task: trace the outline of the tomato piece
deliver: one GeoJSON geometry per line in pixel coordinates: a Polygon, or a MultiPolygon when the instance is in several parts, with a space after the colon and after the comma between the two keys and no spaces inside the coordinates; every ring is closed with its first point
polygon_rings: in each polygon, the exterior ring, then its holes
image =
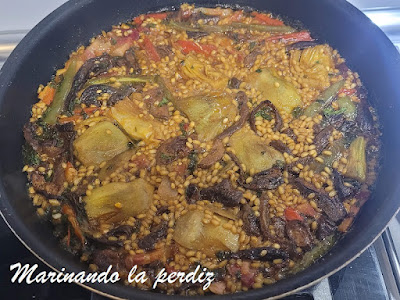
{"type": "Polygon", "coordinates": [[[156,62],[160,61],[160,57],[155,47],[151,41],[146,37],[145,37],[142,45],[147,54],[150,59],[156,62]]]}
{"type": "Polygon", "coordinates": [[[39,99],[41,99],[45,104],[50,105],[52,102],[53,101],[56,90],[55,88],[48,86],[46,86],[39,94],[39,99]]]}
{"type": "Polygon", "coordinates": [[[302,221],[304,220],[302,216],[294,209],[289,207],[290,208],[286,208],[284,214],[287,221],[297,220],[302,221]]]}
{"type": "Polygon", "coordinates": [[[312,217],[316,217],[318,214],[314,209],[309,203],[305,203],[298,205],[296,208],[297,211],[302,214],[308,216],[312,217]]]}
{"type": "Polygon", "coordinates": [[[311,41],[315,40],[311,37],[309,32],[305,31],[301,31],[299,32],[289,33],[287,34],[275,35],[267,38],[266,41],[276,41],[280,40],[280,41],[285,43],[288,42],[310,41],[311,41]]]}
{"type": "Polygon", "coordinates": [[[192,51],[193,51],[197,53],[203,54],[207,56],[211,55],[212,51],[217,49],[216,46],[212,45],[204,44],[200,44],[192,41],[182,40],[178,40],[177,43],[182,49],[182,53],[187,54],[192,51]]]}

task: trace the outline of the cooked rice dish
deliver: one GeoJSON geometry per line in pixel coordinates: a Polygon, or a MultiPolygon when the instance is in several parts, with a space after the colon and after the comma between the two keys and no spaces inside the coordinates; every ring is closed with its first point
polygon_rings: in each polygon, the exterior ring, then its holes
{"type": "Polygon", "coordinates": [[[158,284],[156,292],[187,295],[226,294],[263,287],[303,270],[326,253],[351,226],[361,207],[368,199],[376,177],[379,155],[379,124],[358,74],[350,70],[338,52],[327,44],[315,39],[309,31],[283,22],[281,18],[270,13],[228,8],[206,8],[183,4],[179,9],[141,15],[93,38],[88,45],[77,49],[46,85],[38,87],[38,102],[32,106],[32,116],[24,128],[25,145],[23,151],[30,195],[39,215],[49,220],[61,245],[78,256],[93,271],[106,270],[110,264],[124,279],[135,264],[150,277],[145,283],[130,283],[138,288],[152,290],[155,275],[164,267],[168,273],[179,271],[189,272],[199,266],[214,273],[214,281],[205,291],[199,283],[158,284]]]}

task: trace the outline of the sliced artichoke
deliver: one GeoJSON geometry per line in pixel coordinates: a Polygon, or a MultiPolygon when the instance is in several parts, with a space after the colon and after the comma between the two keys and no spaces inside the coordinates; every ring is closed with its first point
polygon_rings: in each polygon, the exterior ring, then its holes
{"type": "Polygon", "coordinates": [[[113,222],[123,221],[131,216],[136,216],[148,210],[152,202],[153,198],[154,187],[143,179],[139,178],[131,182],[116,182],[110,183],[92,190],[90,195],[84,197],[86,211],[89,219],[97,219],[99,218],[104,221],[113,222]]]}
{"type": "Polygon", "coordinates": [[[260,91],[265,99],[270,100],[279,111],[283,111],[289,113],[296,107],[302,106],[301,98],[294,86],[290,83],[279,77],[274,75],[269,69],[265,68],[249,76],[247,80],[250,86],[260,91]]]}
{"type": "Polygon", "coordinates": [[[75,140],[73,144],[76,155],[80,162],[87,166],[93,165],[96,166],[111,159],[117,155],[127,150],[128,150],[128,144],[130,141],[120,129],[112,123],[108,121],[103,121],[86,130],[75,140]]]}
{"type": "Polygon", "coordinates": [[[136,149],[132,149],[124,152],[116,156],[110,160],[101,168],[98,178],[101,180],[103,180],[109,176],[114,172],[121,168],[127,163],[128,163],[132,156],[136,153],[136,149]]]}
{"type": "Polygon", "coordinates": [[[124,100],[118,102],[115,106],[111,108],[111,113],[112,117],[116,120],[131,138],[138,140],[143,140],[148,141],[153,138],[160,139],[162,138],[161,129],[161,123],[153,118],[141,108],[132,100],[126,97],[124,100]]]}
{"type": "Polygon", "coordinates": [[[240,161],[242,163],[246,166],[246,170],[254,169],[255,173],[265,170],[269,169],[276,164],[282,164],[285,160],[283,154],[275,149],[267,145],[261,137],[257,135],[251,130],[246,127],[244,127],[232,135],[229,142],[236,155],[240,161]]]}
{"type": "Polygon", "coordinates": [[[207,141],[211,140],[233,123],[234,119],[237,114],[237,109],[233,102],[233,98],[226,95],[200,95],[182,99],[178,99],[176,104],[177,108],[183,112],[189,119],[195,123],[195,129],[198,134],[199,141],[207,141]],[[228,122],[224,121],[226,118],[228,122]]]}
{"type": "Polygon", "coordinates": [[[221,221],[219,225],[205,224],[202,221],[204,217],[204,211],[190,211],[186,214],[182,216],[177,220],[173,238],[179,244],[189,249],[200,250],[209,255],[215,254],[215,252],[223,250],[229,250],[235,252],[239,250],[239,235],[233,233],[229,230],[224,228],[223,224],[227,223],[227,219],[221,216],[219,217],[221,221]]]}

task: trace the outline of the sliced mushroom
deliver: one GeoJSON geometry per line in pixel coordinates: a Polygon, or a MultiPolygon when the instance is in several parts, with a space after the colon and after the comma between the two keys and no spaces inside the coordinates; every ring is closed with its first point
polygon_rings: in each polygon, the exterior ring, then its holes
{"type": "Polygon", "coordinates": [[[288,221],[286,224],[286,232],[288,236],[296,245],[296,246],[307,249],[311,249],[311,248],[313,244],[313,238],[312,236],[309,228],[304,222],[296,220],[292,220],[294,221],[288,221]]]}
{"type": "Polygon", "coordinates": [[[280,140],[272,140],[269,145],[275,149],[282,153],[287,152],[285,153],[291,154],[291,151],[289,147],[284,143],[280,140]]]}
{"type": "Polygon", "coordinates": [[[150,114],[154,116],[154,117],[158,119],[165,120],[169,118],[169,112],[168,105],[164,102],[163,104],[164,98],[164,94],[161,88],[155,88],[147,91],[145,95],[145,102],[150,114]]]}
{"type": "Polygon", "coordinates": [[[311,193],[315,193],[317,199],[318,205],[332,221],[337,222],[344,218],[347,214],[345,208],[341,202],[339,201],[337,197],[331,197],[324,191],[317,188],[311,183],[308,182],[301,178],[290,178],[291,183],[297,187],[300,192],[307,196],[307,195],[311,193]]]}
{"type": "Polygon", "coordinates": [[[271,222],[269,212],[268,194],[265,192],[261,195],[260,200],[260,207],[259,205],[260,215],[259,219],[260,221],[260,227],[262,236],[266,239],[270,237],[270,231],[269,226],[271,222]]]}
{"type": "Polygon", "coordinates": [[[333,221],[332,221],[327,217],[323,215],[319,218],[318,223],[318,227],[316,232],[316,236],[318,240],[322,240],[329,236],[336,231],[337,227],[333,221]]]}
{"type": "Polygon", "coordinates": [[[139,62],[135,54],[135,50],[134,48],[130,48],[125,52],[124,57],[127,63],[126,66],[127,66],[129,71],[132,69],[133,72],[132,73],[137,75],[141,74],[141,70],[139,62]]]}
{"type": "Polygon", "coordinates": [[[246,204],[241,207],[241,217],[243,221],[243,228],[247,235],[252,236],[259,236],[260,234],[260,229],[257,220],[257,218],[254,213],[250,206],[246,204]]]}
{"type": "Polygon", "coordinates": [[[318,45],[318,43],[314,41],[299,41],[301,42],[296,42],[286,46],[286,50],[288,51],[293,50],[302,50],[308,48],[313,47],[317,45],[318,45]]]}
{"type": "Polygon", "coordinates": [[[168,230],[168,223],[165,221],[158,225],[154,228],[152,228],[150,234],[147,235],[141,239],[139,239],[138,244],[139,248],[146,250],[153,250],[156,243],[162,239],[166,237],[168,230]]]}
{"type": "Polygon", "coordinates": [[[238,183],[244,187],[244,188],[252,190],[269,190],[274,189],[280,186],[284,182],[283,177],[283,173],[280,167],[273,167],[269,169],[258,173],[253,176],[253,180],[249,183],[244,182],[240,182],[238,183]]]}
{"type": "Polygon", "coordinates": [[[190,183],[192,184],[189,184],[186,190],[186,200],[189,204],[193,204],[199,200],[200,200],[200,191],[198,187],[194,184],[190,183]]]}
{"type": "Polygon", "coordinates": [[[157,150],[156,157],[157,164],[165,165],[169,164],[179,158],[182,158],[188,155],[190,149],[186,146],[187,138],[182,136],[177,136],[179,137],[172,138],[162,143],[157,150]]]}
{"type": "Polygon", "coordinates": [[[355,194],[359,187],[359,184],[356,180],[353,186],[351,183],[345,182],[343,176],[335,169],[333,169],[333,179],[334,185],[340,199],[345,199],[355,194]]]}
{"type": "Polygon", "coordinates": [[[201,190],[200,192],[200,196],[202,200],[208,200],[212,202],[219,202],[228,207],[238,206],[243,195],[242,191],[237,190],[233,187],[229,179],[224,179],[223,181],[215,185],[201,190]]]}
{"type": "Polygon", "coordinates": [[[326,127],[317,134],[314,139],[315,149],[318,155],[327,147],[329,143],[329,139],[334,130],[334,126],[330,125],[326,127]]]}
{"type": "Polygon", "coordinates": [[[249,110],[247,105],[248,99],[247,95],[242,91],[241,91],[237,93],[236,98],[237,103],[238,101],[239,107],[239,113],[240,119],[233,124],[218,135],[215,139],[223,140],[225,137],[230,136],[238,130],[242,128],[246,122],[248,118],[249,114],[249,110]]]}
{"type": "Polygon", "coordinates": [[[232,77],[229,81],[228,83],[228,87],[232,89],[238,89],[240,88],[241,80],[237,79],[236,77],[232,77]]]}
{"type": "Polygon", "coordinates": [[[278,111],[271,101],[267,100],[263,101],[259,104],[259,105],[254,108],[250,115],[250,125],[251,129],[255,132],[257,132],[257,131],[255,123],[256,114],[261,110],[268,108],[274,115],[275,122],[274,126],[274,130],[276,131],[280,131],[281,130],[283,125],[283,121],[278,111]]]}
{"type": "Polygon", "coordinates": [[[243,63],[245,67],[249,69],[253,67],[258,56],[262,54],[261,51],[255,49],[251,52],[244,58],[243,63]]]}
{"type": "Polygon", "coordinates": [[[213,146],[210,150],[209,154],[200,161],[198,165],[201,168],[209,168],[222,158],[225,152],[225,149],[223,144],[221,140],[217,139],[216,141],[215,139],[213,146]]]}
{"type": "Polygon", "coordinates": [[[114,61],[111,55],[106,54],[100,55],[102,56],[92,58],[86,61],[81,67],[75,75],[73,81],[71,88],[66,98],[64,105],[64,111],[68,111],[76,97],[77,92],[83,87],[85,83],[89,78],[91,76],[96,76],[107,71],[109,69],[114,66],[114,61]]]}

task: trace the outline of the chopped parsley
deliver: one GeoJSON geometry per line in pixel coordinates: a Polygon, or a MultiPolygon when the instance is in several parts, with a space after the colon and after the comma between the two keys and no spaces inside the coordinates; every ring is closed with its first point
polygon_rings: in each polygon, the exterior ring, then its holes
{"type": "Polygon", "coordinates": [[[264,119],[269,121],[272,120],[272,116],[268,113],[270,113],[270,109],[265,108],[260,110],[255,114],[255,117],[261,116],[264,119]]]}
{"type": "Polygon", "coordinates": [[[297,119],[299,117],[303,114],[303,109],[300,107],[295,107],[292,111],[292,116],[297,119]]]}
{"type": "Polygon", "coordinates": [[[341,108],[338,110],[333,109],[332,107],[329,107],[325,109],[324,108],[323,112],[326,117],[332,116],[334,115],[338,115],[344,113],[346,110],[346,108],[341,108]]]}
{"type": "Polygon", "coordinates": [[[275,165],[277,167],[281,169],[283,169],[285,165],[285,162],[281,160],[276,160],[275,165]]]}
{"type": "Polygon", "coordinates": [[[261,73],[263,71],[260,69],[258,69],[254,72],[261,73]]]}
{"type": "Polygon", "coordinates": [[[117,43],[117,40],[113,38],[111,38],[111,44],[114,45],[117,43]]]}
{"type": "Polygon", "coordinates": [[[160,155],[161,159],[167,161],[173,158],[174,157],[165,153],[161,153],[160,155]]]}
{"type": "Polygon", "coordinates": [[[160,103],[159,102],[158,107],[161,107],[167,104],[168,104],[169,100],[168,99],[164,97],[160,103]]]}
{"type": "Polygon", "coordinates": [[[53,176],[52,175],[54,174],[49,175],[48,173],[45,173],[44,176],[45,181],[47,182],[51,182],[53,176]]]}
{"type": "Polygon", "coordinates": [[[221,261],[228,259],[230,259],[232,255],[233,254],[229,251],[221,251],[223,250],[216,252],[216,254],[215,254],[217,258],[221,261]]]}
{"type": "Polygon", "coordinates": [[[181,131],[183,136],[186,136],[188,132],[187,133],[187,129],[188,125],[186,123],[182,122],[179,124],[179,127],[181,131]]]}
{"type": "Polygon", "coordinates": [[[188,170],[190,174],[194,174],[193,173],[197,166],[198,161],[198,157],[197,152],[193,150],[193,151],[190,152],[188,158],[189,159],[188,170]]]}
{"type": "Polygon", "coordinates": [[[250,52],[251,51],[255,48],[256,44],[257,43],[253,41],[251,43],[250,41],[249,47],[250,52]]]}
{"type": "Polygon", "coordinates": [[[41,162],[40,158],[38,154],[29,144],[25,144],[22,149],[23,160],[25,165],[37,165],[41,162]]]}

